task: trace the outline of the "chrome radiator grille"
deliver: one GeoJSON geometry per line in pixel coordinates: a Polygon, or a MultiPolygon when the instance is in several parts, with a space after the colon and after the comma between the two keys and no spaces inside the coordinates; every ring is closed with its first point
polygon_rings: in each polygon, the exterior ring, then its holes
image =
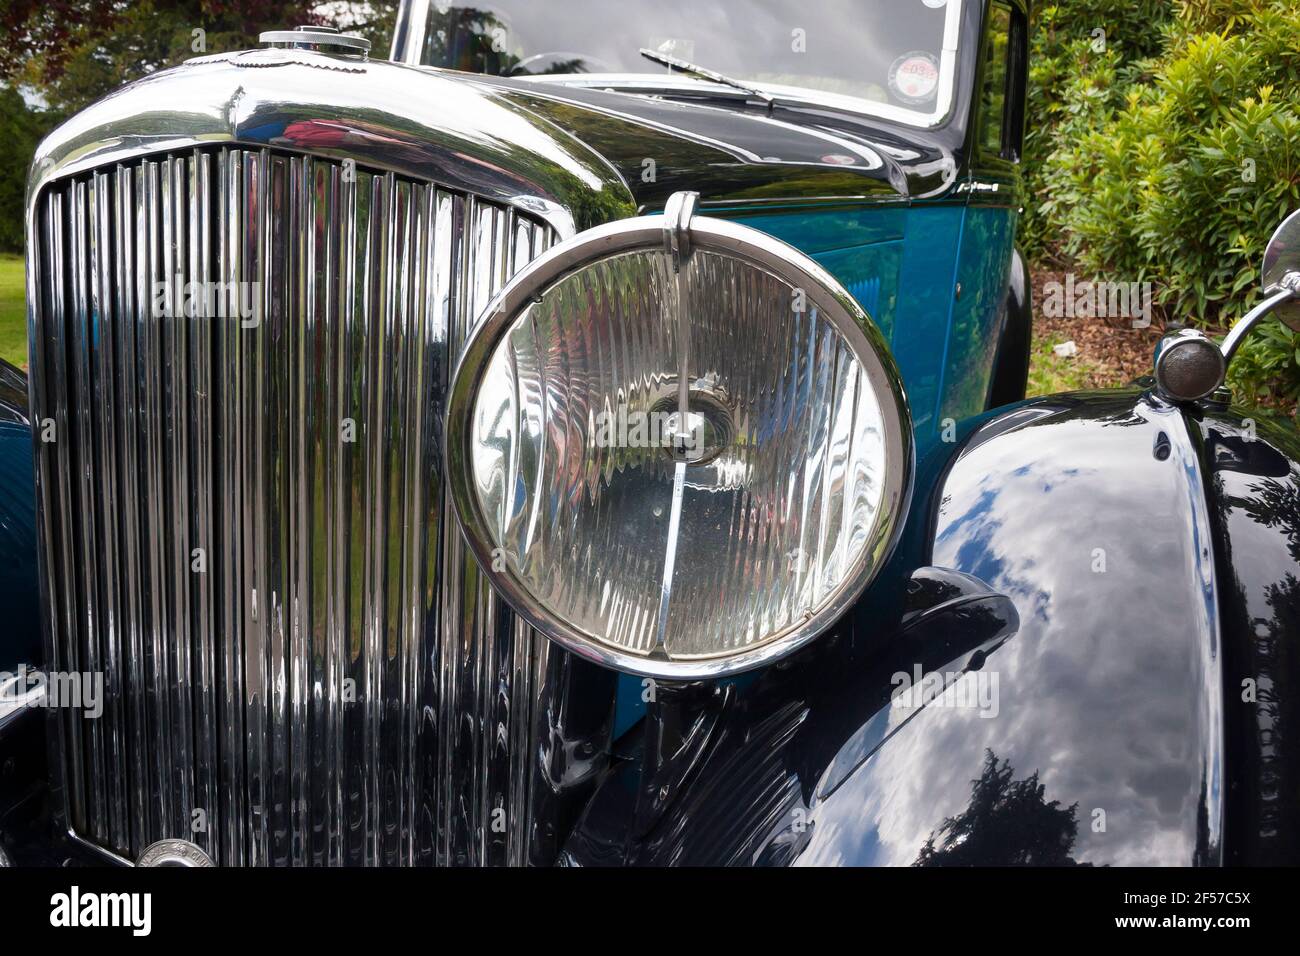
{"type": "Polygon", "coordinates": [[[104,674],[106,704],[100,719],[62,712],[57,721],[65,823],[78,836],[130,858],[163,836],[191,838],[221,864],[527,863],[536,793],[547,775],[536,759],[562,657],[493,598],[447,515],[440,464],[442,397],[449,366],[475,315],[510,274],[552,242],[548,229],[488,201],[350,165],[272,151],[216,148],[152,157],[57,181],[38,196],[33,247],[37,262],[32,364],[33,418],[52,426],[51,441],[37,443],[43,577],[54,669],[104,674]],[[237,315],[184,314],[186,283],[232,283],[238,299],[220,299],[237,315]]]}

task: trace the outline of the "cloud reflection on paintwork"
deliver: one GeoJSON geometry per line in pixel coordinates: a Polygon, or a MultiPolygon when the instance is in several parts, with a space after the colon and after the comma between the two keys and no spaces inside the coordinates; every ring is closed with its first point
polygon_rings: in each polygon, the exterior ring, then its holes
{"type": "MultiPolygon", "coordinates": [[[[947,479],[931,563],[973,573],[1013,600],[1021,616],[1020,634],[993,653],[984,665],[1001,673],[1000,716],[989,721],[968,708],[926,708],[909,721],[813,813],[814,835],[799,863],[909,864],[945,819],[961,814],[989,749],[1025,777],[1037,771],[1049,799],[1080,806],[1074,860],[1099,864],[1188,864],[1196,854],[1202,790],[1218,777],[1215,726],[1219,677],[1206,652],[1214,640],[1202,590],[1202,545],[1188,513],[1189,462],[1177,456],[1161,460],[1151,452],[1158,431],[1182,428],[1181,419],[1149,410],[1102,428],[1067,414],[1044,419],[972,449],[947,479]],[[1105,832],[1094,832],[1095,809],[1105,811],[1105,832]],[[1104,551],[1105,572],[1094,572],[1098,547],[1104,551]]],[[[1214,817],[1218,787],[1207,796],[1214,817]]]]}

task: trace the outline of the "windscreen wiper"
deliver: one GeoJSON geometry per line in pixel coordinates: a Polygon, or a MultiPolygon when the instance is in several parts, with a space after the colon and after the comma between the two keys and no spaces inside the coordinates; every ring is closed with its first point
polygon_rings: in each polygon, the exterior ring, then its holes
{"type": "Polygon", "coordinates": [[[764,102],[769,116],[773,111],[776,101],[771,95],[725,75],[696,64],[647,48],[640,48],[640,55],[651,60],[683,73],[732,87],[764,102]]]}

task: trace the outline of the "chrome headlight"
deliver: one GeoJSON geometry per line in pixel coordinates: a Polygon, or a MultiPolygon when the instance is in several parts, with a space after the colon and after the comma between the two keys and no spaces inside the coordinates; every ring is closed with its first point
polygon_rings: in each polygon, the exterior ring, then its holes
{"type": "Polygon", "coordinates": [[[694,197],[678,193],[665,215],[628,220],[589,230],[532,263],[510,282],[481,316],[452,379],[447,422],[448,473],[454,501],[467,541],[501,593],[533,626],[576,652],[633,673],[669,678],[721,676],[785,655],[823,631],[860,594],[888,554],[907,507],[912,471],[911,425],[901,386],[883,339],[849,294],[809,258],[761,233],[732,222],[693,216],[694,197]]]}

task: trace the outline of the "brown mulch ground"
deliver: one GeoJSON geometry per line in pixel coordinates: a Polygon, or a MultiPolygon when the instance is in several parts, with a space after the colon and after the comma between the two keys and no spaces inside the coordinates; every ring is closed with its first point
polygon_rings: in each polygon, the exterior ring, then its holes
{"type": "MultiPolygon", "coordinates": [[[[1043,311],[1046,284],[1053,281],[1065,284],[1065,273],[1041,266],[1032,270],[1034,319],[1029,395],[1050,394],[1061,391],[1121,387],[1141,376],[1151,374],[1155,345],[1164,333],[1165,321],[1153,314],[1151,327],[1135,330],[1129,318],[1048,317],[1043,311]],[[1051,346],[1073,340],[1079,351],[1069,358],[1054,355],[1051,346]]],[[[1249,402],[1267,415],[1296,420],[1300,413],[1294,403],[1281,398],[1259,396],[1249,402]]],[[[1220,340],[1228,330],[1212,327],[1203,329],[1212,337],[1220,340]]],[[[1083,279],[1076,273],[1076,284],[1083,279]]]]}
{"type": "MultiPolygon", "coordinates": [[[[1154,316],[1150,328],[1134,329],[1129,318],[1049,317],[1043,314],[1044,286],[1050,281],[1065,283],[1065,273],[1037,269],[1032,272],[1034,317],[1034,339],[1036,343],[1072,340],[1079,349],[1074,359],[1064,360],[1077,364],[1083,387],[1094,388],[1112,387],[1127,384],[1139,376],[1151,373],[1154,348],[1165,330],[1159,318],[1154,316]]],[[[1078,274],[1075,281],[1082,281],[1078,274]]]]}

